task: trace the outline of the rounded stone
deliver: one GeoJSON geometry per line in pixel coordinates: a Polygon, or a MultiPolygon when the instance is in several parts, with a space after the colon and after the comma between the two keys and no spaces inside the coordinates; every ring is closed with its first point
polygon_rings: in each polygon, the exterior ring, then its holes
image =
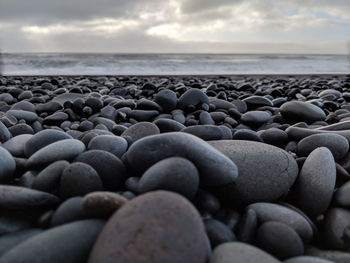
{"type": "Polygon", "coordinates": [[[215,248],[211,257],[210,263],[231,263],[235,262],[254,263],[258,262],[261,263],[282,263],[271,255],[256,247],[245,243],[239,242],[228,242],[221,245],[215,248]]]}
{"type": "Polygon", "coordinates": [[[112,154],[108,152],[101,150],[89,150],[79,155],[74,161],[77,162],[81,162],[85,163],[89,165],[96,170],[100,177],[106,190],[115,191],[119,190],[123,187],[126,176],[126,169],[123,163],[119,158],[112,154]]]}
{"type": "Polygon", "coordinates": [[[262,203],[255,203],[247,206],[246,210],[250,209],[254,210],[257,216],[259,224],[270,221],[274,221],[283,223],[287,225],[296,231],[302,239],[307,241],[312,239],[313,234],[313,230],[310,224],[306,219],[306,218],[297,212],[287,207],[281,205],[270,203],[266,203],[260,202],[262,203]]]}
{"type": "Polygon", "coordinates": [[[36,167],[40,167],[45,166],[53,162],[60,160],[65,160],[70,161],[80,154],[85,151],[85,145],[81,141],[74,139],[65,139],[50,144],[42,148],[36,152],[32,155],[30,157],[27,162],[27,168],[36,167]]]}
{"type": "Polygon", "coordinates": [[[264,143],[270,144],[278,147],[283,146],[287,143],[288,143],[288,134],[284,131],[280,129],[276,128],[270,128],[265,130],[260,133],[260,137],[263,139],[264,143]]]}
{"type": "Polygon", "coordinates": [[[188,159],[195,164],[200,174],[200,181],[202,185],[211,186],[217,186],[232,183],[238,175],[237,166],[227,157],[204,141],[195,136],[186,133],[178,132],[170,132],[172,133],[167,133],[156,135],[146,137],[132,144],[124,156],[126,161],[133,172],[140,175],[151,166],[157,162],[166,158],[179,156],[188,159]]]}
{"type": "Polygon", "coordinates": [[[192,162],[184,158],[178,157],[170,157],[162,160],[156,163],[146,170],[139,181],[138,188],[141,193],[143,193],[155,190],[166,190],[176,192],[190,199],[194,197],[198,189],[199,183],[199,174],[197,169],[192,162]]]}
{"type": "Polygon", "coordinates": [[[343,136],[337,134],[331,133],[319,133],[321,134],[316,134],[308,136],[300,141],[297,146],[297,152],[298,156],[307,156],[314,150],[319,147],[327,147],[332,153],[335,160],[339,160],[343,158],[347,154],[349,150],[349,143],[347,139],[343,136]]]}
{"type": "Polygon", "coordinates": [[[13,178],[14,173],[16,169],[16,163],[14,159],[10,153],[4,148],[0,146],[0,183],[4,183],[12,180],[13,178]]]}
{"type": "Polygon", "coordinates": [[[126,130],[120,135],[123,136],[130,136],[134,142],[142,138],[147,136],[159,134],[160,133],[159,129],[155,124],[148,122],[140,122],[133,125],[126,130]]]}
{"type": "Polygon", "coordinates": [[[62,173],[60,180],[60,194],[61,198],[66,199],[70,197],[77,196],[83,196],[91,192],[103,190],[103,185],[101,180],[98,174],[90,165],[80,162],[74,162],[65,168],[62,173]]]}
{"type": "Polygon", "coordinates": [[[100,220],[82,220],[50,229],[32,237],[14,247],[6,253],[0,258],[0,263],[23,263],[27,262],[38,263],[44,263],[48,262],[55,263],[59,263],[63,262],[68,263],[86,262],[92,245],[100,232],[104,224],[104,222],[100,220]]]}
{"type": "Polygon", "coordinates": [[[305,102],[301,101],[290,101],[285,103],[280,107],[280,111],[283,117],[293,120],[298,121],[304,121],[310,123],[317,121],[321,121],[325,119],[326,117],[324,111],[320,108],[310,103],[305,102]]]}
{"type": "Polygon", "coordinates": [[[151,263],[155,262],[170,263],[188,263],[197,262],[202,263],[206,262],[207,252],[207,240],[205,231],[202,220],[196,210],[189,201],[177,194],[164,191],[157,191],[141,195],[133,199],[120,208],[109,220],[103,229],[96,242],[93,248],[88,263],[102,262],[107,263],[112,262],[125,263],[123,262],[144,263],[151,263]]]}
{"type": "Polygon", "coordinates": [[[177,97],[175,92],[167,89],[166,89],[159,91],[155,96],[154,101],[160,105],[162,107],[163,111],[168,112],[173,111],[171,110],[175,109],[177,102],[177,97]]]}
{"type": "Polygon", "coordinates": [[[319,147],[310,153],[303,165],[295,184],[293,188],[292,196],[294,197],[296,205],[304,212],[310,216],[315,217],[325,212],[329,205],[332,198],[336,180],[336,167],[332,153],[326,147],[319,147]]]}
{"type": "Polygon", "coordinates": [[[270,221],[261,225],[258,230],[256,235],[255,242],[256,245],[265,251],[273,255],[279,259],[284,260],[293,257],[300,256],[304,254],[304,247],[303,242],[296,231],[287,225],[279,222],[270,221]]]}
{"type": "Polygon", "coordinates": [[[96,191],[85,195],[82,201],[83,209],[90,215],[98,217],[107,218],[113,214],[117,210],[124,205],[129,200],[122,196],[116,193],[104,191],[96,191]]]}
{"type": "Polygon", "coordinates": [[[209,97],[202,91],[201,90],[192,88],[193,89],[189,89],[183,94],[182,94],[178,101],[178,108],[185,110],[188,107],[192,105],[196,107],[197,106],[202,106],[200,105],[205,104],[209,105],[210,104],[209,97]]]}
{"type": "Polygon", "coordinates": [[[298,167],[294,158],[285,151],[274,146],[258,142],[241,140],[222,140],[218,141],[209,141],[208,143],[231,159],[238,166],[239,175],[235,182],[222,187],[219,192],[225,198],[231,202],[239,204],[247,204],[262,201],[275,201],[288,191],[295,181],[298,174],[298,167]]]}
{"type": "Polygon", "coordinates": [[[73,197],[68,199],[61,203],[59,207],[57,208],[52,216],[51,221],[51,227],[53,227],[80,220],[86,219],[88,218],[88,214],[83,210],[82,202],[83,198],[79,196],[75,197],[73,197]]]}
{"type": "Polygon", "coordinates": [[[36,174],[34,181],[32,185],[32,188],[38,190],[52,193],[57,192],[57,191],[59,187],[60,178],[64,169],[69,165],[69,162],[68,162],[64,160],[60,160],[53,163],[44,168],[37,176],[36,174]]]}
{"type": "Polygon", "coordinates": [[[27,142],[25,146],[24,151],[27,157],[29,157],[34,153],[40,149],[52,143],[56,142],[60,140],[68,139],[72,139],[72,137],[68,134],[58,130],[52,129],[46,129],[37,133],[30,138],[27,142]]]}
{"type": "Polygon", "coordinates": [[[119,158],[125,153],[128,147],[128,142],[123,138],[118,136],[110,135],[100,135],[92,138],[89,143],[87,148],[90,150],[103,150],[109,152],[113,154],[119,158]]]}

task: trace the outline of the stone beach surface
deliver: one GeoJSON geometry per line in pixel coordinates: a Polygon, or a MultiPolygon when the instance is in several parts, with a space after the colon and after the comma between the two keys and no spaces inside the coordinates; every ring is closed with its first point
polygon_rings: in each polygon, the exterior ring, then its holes
{"type": "Polygon", "coordinates": [[[270,76],[5,76],[0,76],[0,263],[32,262],[37,263],[54,262],[177,263],[233,263],[237,262],[288,263],[341,263],[350,261],[350,77],[343,75],[299,76],[270,76]]]}

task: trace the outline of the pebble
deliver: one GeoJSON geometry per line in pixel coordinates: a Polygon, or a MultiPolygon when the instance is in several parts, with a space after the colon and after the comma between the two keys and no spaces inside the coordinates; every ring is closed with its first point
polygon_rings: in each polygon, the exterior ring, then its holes
{"type": "Polygon", "coordinates": [[[239,204],[246,204],[264,201],[275,201],[288,191],[295,181],[298,174],[298,167],[296,162],[293,157],[282,149],[266,144],[257,142],[240,140],[221,140],[219,141],[210,141],[209,144],[230,158],[238,166],[239,175],[233,184],[228,184],[220,189],[220,195],[231,202],[239,204]]]}
{"type": "Polygon", "coordinates": [[[145,171],[141,177],[138,184],[139,193],[143,193],[155,190],[166,190],[176,192],[192,200],[198,190],[199,182],[199,174],[197,169],[194,164],[190,161],[184,158],[178,157],[170,157],[157,162],[145,171]]]}
{"type": "Polygon", "coordinates": [[[289,259],[282,262],[284,263],[334,263],[334,261],[331,261],[317,257],[309,256],[301,256],[297,257],[291,258],[289,259]]]}
{"type": "Polygon", "coordinates": [[[204,104],[208,105],[210,104],[209,97],[202,91],[198,89],[189,89],[183,94],[182,94],[178,100],[178,107],[183,110],[187,110],[191,105],[192,107],[193,105],[194,109],[199,107],[200,109],[203,105],[204,104]]]}
{"type": "Polygon", "coordinates": [[[61,198],[65,199],[76,196],[83,196],[91,192],[103,190],[103,184],[97,172],[89,165],[85,163],[79,162],[74,162],[66,167],[63,171],[60,180],[60,194],[61,198]]]}
{"type": "Polygon", "coordinates": [[[243,114],[242,113],[241,120],[242,122],[250,126],[257,127],[258,127],[267,122],[268,122],[271,116],[272,115],[265,111],[250,111],[243,114]]]}
{"type": "Polygon", "coordinates": [[[215,248],[209,263],[231,263],[234,258],[235,262],[254,263],[258,262],[261,263],[280,263],[280,261],[271,255],[256,247],[246,243],[238,242],[227,242],[215,248]]]}
{"type": "Polygon", "coordinates": [[[262,224],[259,228],[257,232],[255,242],[257,246],[266,251],[280,260],[284,260],[293,257],[300,256],[304,254],[304,247],[303,242],[296,231],[287,225],[279,222],[270,221],[262,224]]]}
{"type": "Polygon", "coordinates": [[[165,112],[171,112],[176,107],[177,103],[177,97],[175,92],[171,90],[165,89],[160,91],[155,95],[154,101],[160,105],[165,112]]]}
{"type": "Polygon", "coordinates": [[[350,208],[350,182],[345,182],[341,187],[337,189],[333,197],[333,201],[335,205],[335,206],[339,207],[350,208]]]}
{"type": "Polygon", "coordinates": [[[92,167],[98,174],[103,184],[104,189],[111,191],[121,190],[121,189],[126,179],[126,169],[123,162],[119,158],[112,154],[106,151],[100,150],[90,150],[81,154],[75,158],[74,162],[80,162],[85,163],[92,167]]]}
{"type": "Polygon", "coordinates": [[[236,238],[234,234],[226,225],[219,221],[214,219],[209,219],[204,221],[205,229],[211,244],[211,247],[214,248],[223,243],[231,242],[236,240],[236,238]]]}
{"type": "Polygon", "coordinates": [[[198,170],[200,175],[200,181],[202,185],[213,186],[223,185],[231,183],[237,178],[238,174],[237,166],[227,157],[202,140],[192,135],[185,133],[177,133],[172,132],[158,135],[149,136],[138,141],[132,144],[125,155],[125,160],[135,173],[141,174],[155,163],[163,159],[176,156],[187,158],[194,163],[198,170]],[[147,155],[143,154],[147,151],[147,155]]]}
{"type": "Polygon", "coordinates": [[[130,136],[134,142],[144,137],[150,136],[151,135],[155,135],[160,133],[160,131],[159,129],[155,124],[147,122],[140,122],[133,125],[126,130],[120,135],[123,136],[130,136]]]}
{"type": "Polygon", "coordinates": [[[161,134],[162,133],[169,132],[173,132],[180,131],[186,127],[187,126],[185,126],[179,122],[171,119],[159,118],[153,122],[158,128],[161,134]]]}
{"type": "Polygon", "coordinates": [[[109,152],[113,154],[117,157],[120,158],[126,151],[128,147],[128,142],[123,138],[118,136],[110,135],[100,135],[94,137],[89,141],[87,149],[90,150],[103,150],[109,152]]]}
{"type": "Polygon", "coordinates": [[[51,221],[50,226],[53,227],[85,219],[89,218],[88,217],[88,213],[84,211],[82,203],[83,197],[79,196],[75,197],[72,197],[68,199],[61,203],[59,207],[55,210],[51,218],[51,221]]]}
{"type": "Polygon", "coordinates": [[[46,167],[42,170],[41,169],[40,173],[35,176],[32,186],[32,188],[38,190],[50,193],[54,193],[58,192],[60,179],[63,171],[69,164],[70,163],[64,160],[60,160],[55,162],[54,162],[46,167]]]}
{"type": "Polygon", "coordinates": [[[207,241],[204,226],[199,214],[189,201],[177,194],[164,191],[156,191],[141,195],[128,202],[117,211],[109,220],[104,227],[93,247],[88,261],[89,263],[100,262],[118,262],[122,263],[126,262],[141,263],[153,262],[174,263],[182,262],[184,263],[191,262],[206,263],[207,251],[207,241]]]}
{"type": "Polygon", "coordinates": [[[330,203],[332,198],[336,180],[336,166],[331,152],[326,147],[319,147],[312,151],[308,156],[303,165],[297,180],[293,188],[293,196],[295,196],[295,202],[300,209],[311,217],[313,218],[324,213],[327,209],[330,203]]]}
{"type": "Polygon", "coordinates": [[[119,194],[113,192],[101,191],[95,191],[84,196],[82,200],[82,204],[83,210],[87,212],[88,214],[96,217],[107,218],[111,216],[114,212],[127,203],[128,199],[119,194]]]}
{"type": "Polygon", "coordinates": [[[74,139],[66,139],[57,141],[46,146],[37,151],[32,155],[30,157],[27,162],[27,168],[34,167],[39,167],[46,166],[56,161],[63,160],[71,161],[72,160],[81,153],[85,151],[85,145],[81,141],[74,139]]]}
{"type": "Polygon", "coordinates": [[[307,220],[302,215],[295,211],[291,209],[281,205],[270,203],[266,203],[260,202],[262,203],[255,203],[247,206],[246,210],[250,209],[254,210],[257,216],[259,222],[262,223],[270,221],[274,221],[286,224],[293,229],[299,234],[302,239],[308,241],[313,237],[313,230],[311,226],[307,220]]]}
{"type": "Polygon", "coordinates": [[[326,117],[324,111],[320,108],[310,103],[305,102],[301,101],[291,101],[284,103],[280,108],[280,112],[285,118],[297,121],[304,121],[310,123],[317,121],[321,121],[325,119],[326,117]]]}
{"type": "Polygon", "coordinates": [[[103,227],[104,222],[99,220],[83,220],[60,226],[47,230],[28,239],[11,249],[0,258],[0,263],[21,263],[28,262],[43,263],[47,262],[56,263],[66,262],[67,263],[86,262],[92,245],[103,227]]]}
{"type": "Polygon", "coordinates": [[[224,135],[222,129],[219,127],[221,126],[209,125],[196,125],[198,126],[193,126],[187,127],[181,130],[181,132],[188,133],[196,136],[206,141],[213,140],[218,140],[223,139],[224,135]]]}
{"type": "Polygon", "coordinates": [[[297,148],[297,152],[298,156],[307,156],[314,150],[319,147],[327,147],[332,153],[335,160],[339,160],[343,158],[347,154],[349,150],[349,143],[347,139],[343,136],[337,134],[327,133],[322,133],[320,134],[315,134],[307,137],[301,140],[298,144],[297,148]]]}
{"type": "Polygon", "coordinates": [[[68,139],[72,139],[72,138],[69,134],[53,129],[46,129],[37,133],[30,138],[25,145],[24,151],[27,157],[29,157],[40,149],[50,144],[61,140],[68,139]]]}
{"type": "Polygon", "coordinates": [[[24,134],[20,135],[13,137],[5,142],[2,146],[13,156],[16,157],[25,157],[25,151],[24,153],[25,146],[28,141],[33,135],[29,134],[24,134]]]}

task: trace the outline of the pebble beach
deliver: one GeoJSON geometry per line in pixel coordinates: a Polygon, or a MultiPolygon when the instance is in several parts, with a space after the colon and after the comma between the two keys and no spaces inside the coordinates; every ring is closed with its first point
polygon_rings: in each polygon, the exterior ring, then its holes
{"type": "Polygon", "coordinates": [[[237,262],[254,263],[347,263],[350,259],[350,75],[274,75],[208,76],[0,76],[0,263],[83,263],[232,263],[237,262]]]}

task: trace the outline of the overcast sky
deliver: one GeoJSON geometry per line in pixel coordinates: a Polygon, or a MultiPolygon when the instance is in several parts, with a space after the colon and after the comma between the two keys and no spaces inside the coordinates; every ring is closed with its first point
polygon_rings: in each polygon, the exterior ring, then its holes
{"type": "Polygon", "coordinates": [[[3,52],[154,52],[179,53],[183,52],[220,53],[348,53],[350,36],[350,0],[0,0],[0,46],[3,52]]]}

